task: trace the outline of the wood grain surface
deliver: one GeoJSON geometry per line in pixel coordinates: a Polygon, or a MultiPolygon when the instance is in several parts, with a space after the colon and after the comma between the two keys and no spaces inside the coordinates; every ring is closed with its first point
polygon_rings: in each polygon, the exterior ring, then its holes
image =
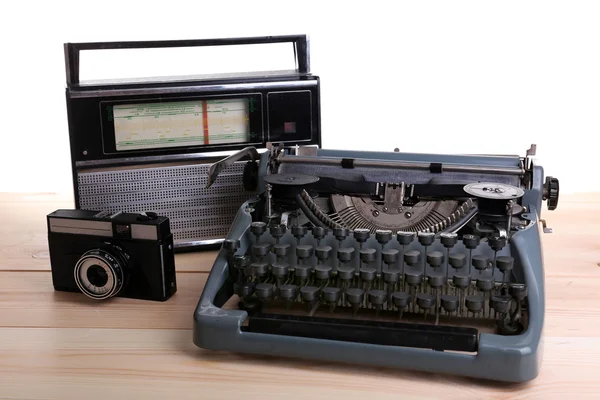
{"type": "Polygon", "coordinates": [[[547,302],[542,371],[536,380],[522,384],[511,384],[426,373],[272,357],[251,356],[201,350],[192,344],[192,314],[213,261],[215,252],[177,254],[179,292],[166,303],[151,303],[125,299],[97,303],[77,294],[54,292],[51,281],[45,215],[59,208],[72,208],[71,198],[55,194],[0,194],[0,390],[0,398],[12,399],[167,398],[255,399],[288,398],[308,399],[445,398],[600,398],[600,194],[562,195],[558,210],[552,212],[544,211],[544,216],[555,233],[543,236],[547,302]]]}

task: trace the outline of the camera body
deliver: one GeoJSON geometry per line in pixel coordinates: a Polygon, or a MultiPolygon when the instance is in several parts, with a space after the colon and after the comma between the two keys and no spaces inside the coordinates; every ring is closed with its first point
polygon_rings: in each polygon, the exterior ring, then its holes
{"type": "Polygon", "coordinates": [[[47,216],[49,247],[53,284],[56,291],[80,292],[93,299],[104,300],[113,297],[121,297],[157,301],[167,301],[177,290],[173,241],[168,218],[151,213],[115,213],[81,210],[57,210],[47,216]]]}

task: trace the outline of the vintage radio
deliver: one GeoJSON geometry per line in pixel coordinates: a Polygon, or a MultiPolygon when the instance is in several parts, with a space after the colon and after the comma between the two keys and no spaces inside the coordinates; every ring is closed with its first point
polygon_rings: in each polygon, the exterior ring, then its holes
{"type": "Polygon", "coordinates": [[[94,43],[65,43],[67,87],[66,92],[75,200],[77,209],[132,212],[151,211],[169,218],[176,248],[180,249],[219,243],[226,235],[241,204],[255,192],[256,170],[252,158],[239,160],[224,172],[217,183],[207,188],[207,168],[218,159],[248,146],[263,150],[269,142],[282,143],[286,146],[320,146],[320,93],[319,78],[310,73],[308,39],[305,35],[197,40],[94,43]],[[162,49],[180,47],[256,45],[274,43],[290,43],[290,54],[295,56],[295,70],[195,76],[181,76],[88,82],[80,81],[80,52],[113,49],[162,49]]]}

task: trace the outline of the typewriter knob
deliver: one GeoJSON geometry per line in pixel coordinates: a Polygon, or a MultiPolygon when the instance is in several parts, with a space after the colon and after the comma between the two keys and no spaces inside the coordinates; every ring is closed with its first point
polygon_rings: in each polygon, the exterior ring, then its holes
{"type": "Polygon", "coordinates": [[[495,237],[489,237],[488,242],[489,246],[495,251],[499,251],[503,249],[506,245],[507,241],[506,237],[493,236],[495,237]]]}
{"type": "Polygon", "coordinates": [[[354,230],[354,237],[357,242],[362,243],[366,242],[368,239],[370,235],[370,230],[366,229],[359,228],[354,230]]]}
{"type": "Polygon", "coordinates": [[[270,233],[273,238],[278,239],[279,239],[285,235],[286,231],[286,226],[284,225],[275,225],[270,227],[270,233]]]}
{"type": "Polygon", "coordinates": [[[227,252],[234,253],[238,250],[240,246],[240,242],[239,240],[231,239],[225,239],[223,243],[223,247],[227,252]]]}
{"type": "Polygon", "coordinates": [[[397,241],[403,246],[409,245],[413,240],[415,236],[414,232],[398,231],[397,234],[397,241]]]}
{"type": "Polygon", "coordinates": [[[498,256],[496,260],[496,265],[501,272],[504,272],[512,270],[514,265],[514,258],[509,256],[498,256]]]}
{"type": "Polygon", "coordinates": [[[547,201],[547,208],[550,210],[554,210],[558,207],[559,193],[559,179],[549,176],[548,175],[545,182],[543,191],[544,191],[543,195],[543,199],[547,201]]]}
{"type": "Polygon", "coordinates": [[[320,240],[321,240],[325,237],[327,233],[327,229],[323,227],[319,227],[317,226],[312,228],[312,234],[315,239],[319,241],[320,240]]]}
{"type": "Polygon", "coordinates": [[[518,300],[524,300],[527,295],[527,286],[524,284],[513,283],[509,288],[509,292],[512,297],[518,300]]]}
{"type": "Polygon", "coordinates": [[[307,228],[304,226],[292,226],[291,231],[294,237],[298,240],[302,239],[306,234],[307,232],[307,228]]]}
{"type": "Polygon", "coordinates": [[[476,249],[479,244],[480,240],[481,239],[477,236],[469,234],[463,236],[463,242],[467,249],[471,250],[476,249]]]}
{"type": "Polygon", "coordinates": [[[333,231],[334,236],[335,236],[338,241],[343,241],[348,235],[348,230],[345,228],[334,228],[333,231]]]}
{"type": "Polygon", "coordinates": [[[376,239],[382,246],[388,243],[392,238],[393,234],[391,230],[377,230],[375,234],[376,238],[376,239]]]}
{"type": "Polygon", "coordinates": [[[435,234],[430,232],[419,232],[418,235],[418,240],[421,245],[425,246],[429,246],[434,243],[435,238],[435,234]]]}
{"type": "Polygon", "coordinates": [[[441,232],[440,237],[441,242],[444,247],[449,249],[453,247],[457,244],[458,238],[457,234],[455,233],[442,233],[441,232]]]}

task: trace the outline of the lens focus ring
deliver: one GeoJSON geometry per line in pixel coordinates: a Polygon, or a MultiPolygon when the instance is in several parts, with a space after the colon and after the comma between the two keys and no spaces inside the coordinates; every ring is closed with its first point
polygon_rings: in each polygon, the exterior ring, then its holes
{"type": "Polygon", "coordinates": [[[124,266],[118,258],[109,252],[102,249],[94,249],[88,251],[81,256],[74,269],[74,275],[75,281],[80,291],[90,298],[100,300],[111,298],[118,294],[122,288],[124,283],[124,266]]]}

